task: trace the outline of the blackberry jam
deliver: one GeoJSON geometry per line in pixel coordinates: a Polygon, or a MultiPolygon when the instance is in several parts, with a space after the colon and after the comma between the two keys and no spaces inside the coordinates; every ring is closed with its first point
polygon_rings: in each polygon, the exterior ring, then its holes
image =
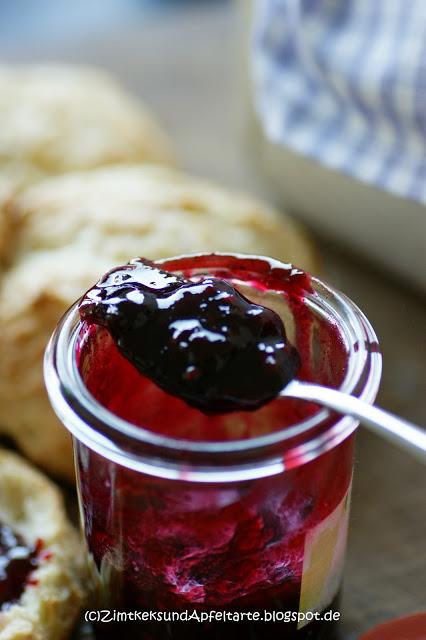
{"type": "Polygon", "coordinates": [[[17,601],[20,597],[30,577],[31,572],[37,568],[38,564],[37,557],[40,550],[35,546],[28,546],[24,541],[21,536],[14,532],[11,527],[0,522],[0,610],[17,601]]]}
{"type": "Polygon", "coordinates": [[[241,410],[253,410],[272,400],[295,376],[300,366],[298,351],[288,343],[282,319],[272,310],[250,302],[227,281],[216,277],[196,277],[192,279],[167,272],[151,262],[143,259],[135,259],[125,266],[116,268],[105,275],[83,298],[79,306],[81,321],[106,328],[120,351],[136,368],[163,389],[209,414],[241,410]]]}
{"type": "MultiPolygon", "coordinates": [[[[246,338],[246,359],[229,374],[227,357],[219,350],[201,347],[193,363],[180,359],[167,329],[175,317],[151,325],[139,316],[138,349],[120,340],[121,333],[99,309],[99,302],[107,299],[112,306],[126,298],[112,289],[84,298],[82,320],[76,308],[70,310],[54,335],[46,355],[46,380],[52,403],[74,440],[82,519],[93,576],[95,607],[146,613],[144,621],[98,624],[98,637],[161,638],[292,638],[317,640],[334,637],[335,626],[324,613],[331,608],[336,613],[343,564],[351,485],[355,420],[336,416],[307,402],[275,397],[287,374],[345,390],[372,402],[377,391],[381,369],[375,334],[366,319],[352,302],[323,283],[290,266],[264,258],[215,254],[185,257],[154,263],[164,273],[165,298],[182,287],[213,285],[228,297],[238,337],[238,313],[253,309],[265,317],[246,338]],[[288,370],[261,375],[265,353],[253,351],[252,336],[270,346],[280,345],[288,370]],[[209,358],[223,375],[211,392],[197,382],[211,373],[209,358]],[[172,356],[153,374],[161,344],[168,343],[172,356]],[[192,364],[198,373],[187,381],[184,374],[192,364]],[[215,618],[214,614],[235,616],[231,622],[215,618]],[[247,389],[253,390],[248,403],[247,389]]],[[[179,310],[186,320],[199,320],[203,332],[213,328],[191,305],[179,310]]],[[[123,269],[107,275],[101,284],[122,286],[123,269]]],[[[160,297],[154,296],[154,314],[160,297]]],[[[210,290],[207,303],[217,294],[210,290]]]]}

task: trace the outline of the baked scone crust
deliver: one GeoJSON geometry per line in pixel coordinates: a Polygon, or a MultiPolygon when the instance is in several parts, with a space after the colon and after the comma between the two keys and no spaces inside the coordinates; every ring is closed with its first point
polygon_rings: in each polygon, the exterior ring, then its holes
{"type": "Polygon", "coordinates": [[[0,521],[10,526],[29,543],[34,543],[40,538],[43,542],[43,550],[39,565],[31,575],[31,585],[26,587],[19,601],[0,612],[0,640],[61,640],[68,636],[78,617],[85,597],[84,585],[85,577],[82,548],[77,534],[67,520],[60,491],[49,480],[12,452],[0,448],[0,521]]]}
{"type": "Polygon", "coordinates": [[[13,200],[10,207],[17,231],[13,259],[4,275],[0,293],[0,430],[12,437],[30,458],[54,474],[71,479],[73,475],[68,434],[55,418],[47,400],[42,375],[42,357],[48,339],[63,312],[107,270],[136,256],[156,258],[194,252],[221,250],[268,255],[315,272],[318,267],[316,252],[309,240],[293,221],[254,199],[165,167],[141,165],[111,167],[69,174],[45,180],[27,189],[13,200]]]}
{"type": "Polygon", "coordinates": [[[6,232],[11,223],[4,220],[8,210],[2,207],[15,192],[44,177],[111,164],[132,162],[173,163],[172,145],[154,115],[135,98],[128,94],[109,73],[98,68],[82,65],[49,63],[43,64],[0,65],[0,206],[3,210],[0,214],[0,264],[8,245],[9,237],[6,232]]]}
{"type": "Polygon", "coordinates": [[[169,162],[172,156],[170,143],[153,115],[137,100],[123,90],[115,79],[108,72],[90,66],[50,63],[25,65],[0,65],[0,72],[0,162],[21,161],[48,175],[124,162],[169,162]]]}

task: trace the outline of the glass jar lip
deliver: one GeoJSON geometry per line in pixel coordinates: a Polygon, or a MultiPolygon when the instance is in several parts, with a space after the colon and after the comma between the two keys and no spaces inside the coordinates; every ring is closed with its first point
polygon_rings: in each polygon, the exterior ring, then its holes
{"type": "MultiPolygon", "coordinates": [[[[152,446],[169,454],[178,453],[181,463],[182,453],[215,455],[262,452],[275,445],[284,444],[291,439],[308,433],[329,419],[330,412],[324,408],[303,421],[268,434],[242,440],[220,441],[197,441],[181,439],[159,434],[126,421],[108,410],[95,399],[86,388],[78,370],[75,354],[79,325],[78,300],[64,315],[54,332],[46,349],[45,360],[45,381],[53,408],[66,427],[77,439],[110,451],[115,457],[121,449],[92,425],[108,427],[108,432],[127,438],[131,441],[152,446]]],[[[341,312],[341,319],[347,321],[338,326],[352,335],[348,342],[348,369],[339,390],[353,394],[363,377],[362,388],[357,396],[368,402],[374,402],[380,382],[382,365],[375,332],[365,315],[348,297],[316,277],[311,276],[312,293],[306,292],[306,303],[322,301],[323,311],[332,310],[321,293],[331,295],[341,312]],[[367,363],[370,368],[365,378],[365,370],[367,363]]],[[[349,435],[359,423],[349,416],[342,416],[325,429],[325,433],[297,446],[297,458],[303,457],[305,462],[335,445],[349,435]]],[[[291,265],[263,256],[224,252],[188,254],[154,261],[160,265],[183,260],[225,258],[267,262],[274,269],[296,269],[291,265]]]]}

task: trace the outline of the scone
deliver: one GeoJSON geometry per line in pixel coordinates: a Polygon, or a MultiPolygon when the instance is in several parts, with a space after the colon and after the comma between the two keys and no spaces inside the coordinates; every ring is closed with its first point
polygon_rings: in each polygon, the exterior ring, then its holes
{"type": "MultiPolygon", "coordinates": [[[[172,159],[171,145],[153,115],[135,99],[127,94],[107,72],[90,67],[61,64],[36,64],[32,65],[0,65],[0,203],[5,202],[16,190],[33,182],[41,177],[77,170],[124,162],[152,162],[169,163],[172,159]]],[[[0,255],[4,241],[0,219],[0,255]]]]}
{"type": "Polygon", "coordinates": [[[255,200],[168,168],[145,166],[119,166],[71,174],[46,180],[30,188],[14,199],[10,209],[18,232],[11,262],[0,289],[0,430],[14,439],[29,457],[49,471],[63,477],[72,478],[73,472],[68,434],[55,418],[47,400],[42,375],[42,358],[47,341],[62,313],[107,270],[136,256],[156,258],[186,253],[218,250],[262,254],[293,262],[309,271],[317,271],[316,252],[296,223],[255,200]]]}
{"type": "Polygon", "coordinates": [[[83,584],[85,580],[82,551],[77,534],[67,521],[60,493],[50,481],[13,453],[0,449],[0,562],[3,570],[0,581],[0,640],[62,640],[68,636],[79,615],[85,595],[83,584]],[[21,546],[18,561],[16,550],[21,546]]]}

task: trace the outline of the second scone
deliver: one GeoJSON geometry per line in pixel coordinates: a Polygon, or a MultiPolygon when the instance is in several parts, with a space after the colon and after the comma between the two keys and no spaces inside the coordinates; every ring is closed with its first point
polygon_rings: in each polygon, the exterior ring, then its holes
{"type": "Polygon", "coordinates": [[[88,577],[84,561],[84,549],[77,533],[68,521],[62,496],[58,488],[48,479],[13,452],[0,448],[0,534],[2,543],[0,565],[0,640],[64,640],[69,637],[85,601],[88,577]],[[24,544],[31,553],[30,573],[21,578],[21,583],[15,580],[22,570],[22,561],[25,567],[25,549],[24,544]]]}
{"type": "MultiPolygon", "coordinates": [[[[83,65],[45,63],[41,64],[0,64],[0,206],[17,191],[42,178],[71,171],[82,170],[113,164],[133,162],[156,162],[168,164],[173,162],[172,146],[154,115],[135,98],[127,93],[112,75],[101,69],[83,65]]],[[[0,263],[7,253],[11,222],[0,209],[0,263]]]]}
{"type": "Polygon", "coordinates": [[[254,199],[171,169],[145,166],[119,166],[71,174],[46,180],[26,190],[12,201],[11,210],[18,231],[13,254],[15,259],[4,276],[0,293],[0,431],[13,438],[28,456],[50,472],[71,480],[73,472],[68,435],[51,410],[44,387],[42,372],[43,353],[47,342],[62,313],[107,270],[136,256],[158,258],[186,253],[218,250],[262,254],[292,262],[308,271],[317,271],[316,252],[307,238],[294,222],[254,199]]]}

